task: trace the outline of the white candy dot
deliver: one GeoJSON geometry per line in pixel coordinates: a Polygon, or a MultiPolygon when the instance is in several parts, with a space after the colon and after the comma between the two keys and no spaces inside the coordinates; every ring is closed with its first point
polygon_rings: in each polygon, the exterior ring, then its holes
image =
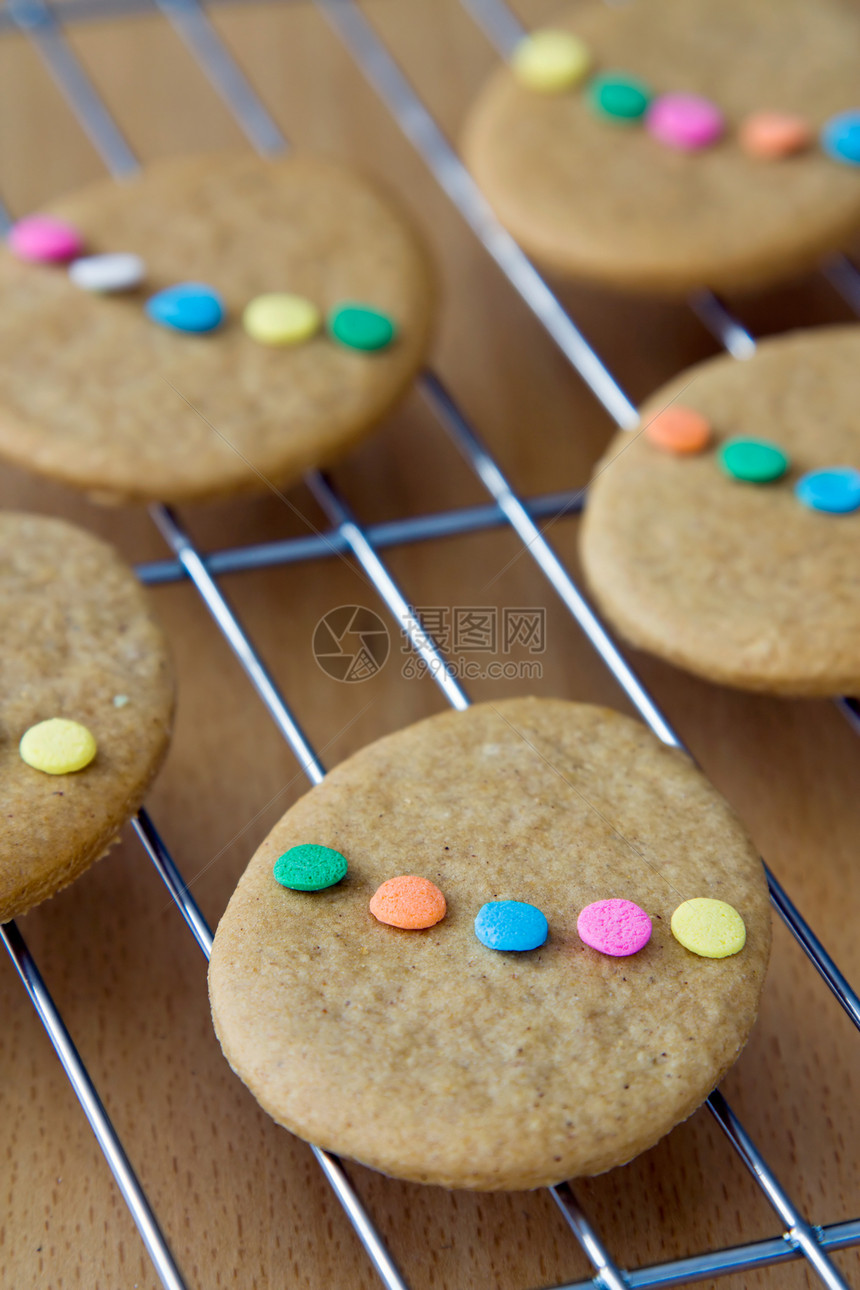
{"type": "Polygon", "coordinates": [[[114,293],[133,289],[143,281],[145,276],[145,266],[141,257],[130,253],[111,253],[78,258],[71,263],[68,270],[69,276],[75,285],[85,290],[98,293],[114,293]]]}

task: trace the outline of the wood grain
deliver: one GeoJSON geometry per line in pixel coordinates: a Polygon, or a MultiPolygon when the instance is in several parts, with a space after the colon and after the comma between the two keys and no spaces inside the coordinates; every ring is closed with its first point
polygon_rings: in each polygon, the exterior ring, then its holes
{"type": "MultiPolygon", "coordinates": [[[[226,1067],[210,1027],[203,960],[133,837],[81,881],[23,920],[22,928],[144,1183],[190,1287],[373,1287],[377,1282],[358,1243],[305,1146],[271,1124],[226,1067]]],[[[400,191],[435,248],[445,297],[434,361],[519,488],[529,492],[582,484],[612,429],[604,414],[479,247],[317,13],[306,3],[219,5],[214,20],[285,131],[300,144],[358,161],[400,191]]],[[[714,780],[743,815],[769,862],[852,980],[860,979],[858,836],[860,745],[832,704],[770,700],[711,687],[644,657],[633,661],[714,780]]],[[[9,964],[0,967],[0,1284],[10,1290],[155,1290],[155,1275],[50,1047],[9,964]]],[[[176,584],[153,593],[175,649],[181,694],[175,747],[148,805],[208,917],[214,924],[256,843],[305,785],[294,761],[191,588],[176,584]]],[[[778,1175],[814,1222],[834,1222],[860,1214],[857,1035],[781,925],[760,1021],[725,1090],[778,1175]]],[[[587,1276],[587,1264],[546,1193],[484,1196],[406,1186],[354,1167],[351,1174],[414,1290],[524,1289],[587,1276]]],[[[342,603],[378,604],[372,591],[348,562],[331,560],[224,579],[224,586],[314,743],[330,765],[368,740],[444,705],[432,682],[401,678],[399,644],[382,674],[361,686],[338,685],[315,667],[309,641],[320,614],[342,603]]],[[[705,1111],[636,1163],[575,1187],[617,1260],[632,1266],[778,1233],[778,1223],[705,1111]]],[[[80,24],[70,40],[141,158],[244,145],[236,125],[163,17],[80,24]]],[[[545,605],[548,646],[540,682],[474,682],[474,698],[534,691],[629,706],[513,536],[493,532],[390,552],[390,566],[416,605],[545,605]]],[[[23,36],[0,37],[0,196],[15,214],[102,172],[98,158],[23,36]]],[[[337,471],[337,481],[365,521],[484,500],[419,396],[414,396],[337,471]]],[[[454,0],[368,0],[366,10],[451,136],[495,55],[454,0]]],[[[687,310],[565,288],[562,297],[635,399],[715,347],[687,310]]],[[[165,549],[144,512],[99,510],[66,491],[2,469],[0,503],[69,517],[110,538],[134,561],[159,557],[165,549]]],[[[183,512],[203,548],[303,533],[321,518],[301,488],[286,507],[273,495],[183,512]]],[[[757,332],[846,316],[834,293],[818,278],[743,305],[757,332]]],[[[814,1284],[801,1264],[719,1280],[721,1287],[796,1288],[814,1284]]],[[[576,522],[553,524],[550,538],[575,570],[576,522]]],[[[517,9],[528,23],[547,19],[550,0],[522,0],[517,9]]],[[[860,1257],[850,1250],[836,1256],[850,1280],[860,1285],[860,1257]]]]}

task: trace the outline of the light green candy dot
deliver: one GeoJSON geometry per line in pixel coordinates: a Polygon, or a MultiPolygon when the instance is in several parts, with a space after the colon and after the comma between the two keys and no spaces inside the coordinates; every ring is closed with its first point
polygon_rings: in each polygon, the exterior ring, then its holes
{"type": "Polygon", "coordinates": [[[396,327],[394,321],[384,313],[363,305],[354,303],[347,303],[334,308],[329,319],[329,329],[333,337],[346,347],[366,351],[375,351],[386,347],[395,339],[396,327]]]}
{"type": "Polygon", "coordinates": [[[72,720],[52,717],[29,728],[20,741],[19,752],[23,761],[35,769],[48,774],[59,775],[75,772],[84,768],[94,759],[97,750],[96,741],[88,728],[72,720]]]}
{"type": "Polygon", "coordinates": [[[741,481],[755,483],[766,483],[778,479],[784,475],[789,465],[789,457],[779,447],[765,440],[737,438],[728,441],[720,448],[719,461],[726,473],[741,481]]]}
{"type": "Polygon", "coordinates": [[[651,89],[643,82],[624,73],[610,72],[595,77],[588,89],[589,104],[598,115],[615,119],[620,122],[628,122],[637,120],[643,116],[653,96],[651,89]]]}
{"type": "Polygon", "coordinates": [[[318,844],[303,844],[291,848],[276,860],[273,870],[274,877],[279,884],[292,890],[303,891],[317,891],[325,889],[341,881],[347,873],[348,864],[345,858],[334,849],[318,844]]]}
{"type": "Polygon", "coordinates": [[[541,93],[558,93],[580,82],[591,66],[591,55],[587,46],[575,34],[548,28],[535,31],[518,44],[511,58],[511,67],[518,82],[531,90],[541,93]]]}
{"type": "Polygon", "coordinates": [[[702,957],[718,959],[734,955],[745,947],[746,931],[744,921],[736,909],[727,903],[716,899],[700,897],[686,901],[676,908],[671,918],[671,931],[675,938],[688,950],[702,957]]]}

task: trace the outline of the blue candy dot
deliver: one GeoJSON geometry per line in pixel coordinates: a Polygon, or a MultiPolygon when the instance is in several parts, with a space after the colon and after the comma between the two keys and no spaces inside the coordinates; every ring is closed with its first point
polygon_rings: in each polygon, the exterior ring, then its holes
{"type": "Polygon", "coordinates": [[[545,916],[536,906],[523,902],[507,900],[489,902],[482,906],[475,920],[475,933],[480,942],[488,948],[503,951],[525,951],[537,948],[545,943],[548,935],[548,924],[545,916]]]}
{"type": "Polygon", "coordinates": [[[822,128],[821,137],[821,147],[833,159],[844,164],[860,165],[860,109],[853,109],[841,113],[829,119],[822,128]]]}
{"type": "Polygon", "coordinates": [[[158,324],[175,330],[198,333],[213,331],[222,322],[225,312],[225,306],[219,294],[205,284],[189,282],[175,285],[158,292],[145,303],[145,310],[149,317],[158,324]]]}
{"type": "Polygon", "coordinates": [[[803,504],[814,510],[837,514],[850,513],[860,508],[860,471],[850,467],[833,467],[809,472],[796,483],[795,494],[803,504]]]}

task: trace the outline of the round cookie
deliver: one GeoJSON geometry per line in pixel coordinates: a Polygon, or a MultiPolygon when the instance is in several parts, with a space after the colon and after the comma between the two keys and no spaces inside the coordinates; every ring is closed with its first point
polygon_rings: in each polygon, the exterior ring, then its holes
{"type": "Polygon", "coordinates": [[[173,680],[166,641],[149,608],[146,594],[132,573],[109,546],[63,521],[3,511],[0,515],[0,620],[3,624],[0,678],[0,816],[4,826],[0,851],[0,923],[20,915],[73,880],[105,852],[140,803],[167,750],[173,711],[173,680]],[[19,741],[30,727],[57,716],[81,723],[96,738],[95,760],[74,774],[50,774],[31,768],[19,755],[19,741]]]}
{"type": "Polygon", "coordinates": [[[553,25],[575,32],[592,51],[595,72],[619,70],[645,81],[655,93],[695,94],[711,99],[726,117],[725,136],[711,148],[690,155],[665,146],[640,125],[624,125],[597,118],[580,86],[562,94],[538,94],[521,85],[507,65],[496,70],[473,107],[465,129],[464,152],[472,172],[500,218],[528,252],[560,274],[625,289],[673,294],[703,287],[749,290],[813,266],[821,254],[842,246],[860,227],[860,170],[831,161],[818,146],[777,162],[752,157],[742,148],[738,130],[747,116],[767,110],[805,118],[815,136],[828,118],[857,105],[860,70],[860,9],[841,0],[640,0],[613,6],[598,0],[584,0],[553,25]]]}
{"type": "Polygon", "coordinates": [[[100,181],[54,204],[50,209],[82,232],[88,253],[119,251],[139,254],[146,264],[146,281],[141,291],[107,296],[81,291],[62,270],[22,262],[0,246],[0,348],[5,356],[0,379],[0,455],[108,501],[190,500],[290,484],[307,468],[327,462],[368,431],[404,392],[426,355],[433,302],[431,274],[423,247],[400,211],[366,179],[341,166],[299,155],[276,161],[240,155],[160,161],[129,182],[100,181]],[[383,351],[369,354],[343,347],[323,331],[302,345],[276,347],[254,341],[242,327],[243,310],[259,295],[284,291],[305,297],[325,314],[343,302],[360,302],[390,315],[397,327],[396,341],[383,351]],[[204,282],[225,300],[228,318],[218,330],[204,336],[168,331],[145,316],[144,301],[161,290],[184,282],[204,282]]]}
{"type": "Polygon", "coordinates": [[[860,432],[856,402],[857,371],[860,366],[860,326],[800,331],[762,342],[746,363],[724,355],[689,369],[653,395],[641,410],[643,426],[674,398],[709,418],[714,438],[708,450],[695,456],[676,457],[653,446],[644,433],[618,433],[595,469],[581,532],[581,553],[586,575],[600,608],[629,641],[710,680],[749,689],[810,696],[860,693],[860,512],[835,515],[807,508],[794,493],[798,480],[810,471],[830,466],[860,467],[860,432]],[[788,473],[766,484],[745,483],[728,476],[719,463],[720,445],[736,437],[769,440],[789,455],[788,473]]]}
{"type": "Polygon", "coordinates": [[[213,1019],[227,1059],[270,1115],[300,1136],[390,1174],[419,1182],[486,1190],[530,1188],[609,1169],[652,1145],[700,1104],[738,1055],[754,1022],[770,946],[770,911],[762,867],[737,817],[684,755],[659,743],[642,725],[606,709],[551,700],[516,699],[436,716],[372,744],[342,764],[289,810],[254,856],[217,928],[209,975],[213,1019]],[[744,952],[719,962],[690,954],[670,934],[672,911],[695,894],[726,900],[740,911],[749,933],[744,952]],[[582,944],[576,930],[578,912],[595,899],[624,896],[646,908],[655,925],[649,944],[632,958],[613,960],[582,944]],[[376,923],[366,905],[379,882],[408,868],[437,884],[447,900],[446,918],[427,931],[402,931],[376,923]],[[492,900],[517,900],[538,906],[550,923],[547,944],[530,952],[502,953],[480,944],[473,929],[477,911],[492,900]],[[340,849],[350,864],[344,883],[317,896],[283,891],[272,877],[273,860],[286,848],[307,839],[340,849]]]}

